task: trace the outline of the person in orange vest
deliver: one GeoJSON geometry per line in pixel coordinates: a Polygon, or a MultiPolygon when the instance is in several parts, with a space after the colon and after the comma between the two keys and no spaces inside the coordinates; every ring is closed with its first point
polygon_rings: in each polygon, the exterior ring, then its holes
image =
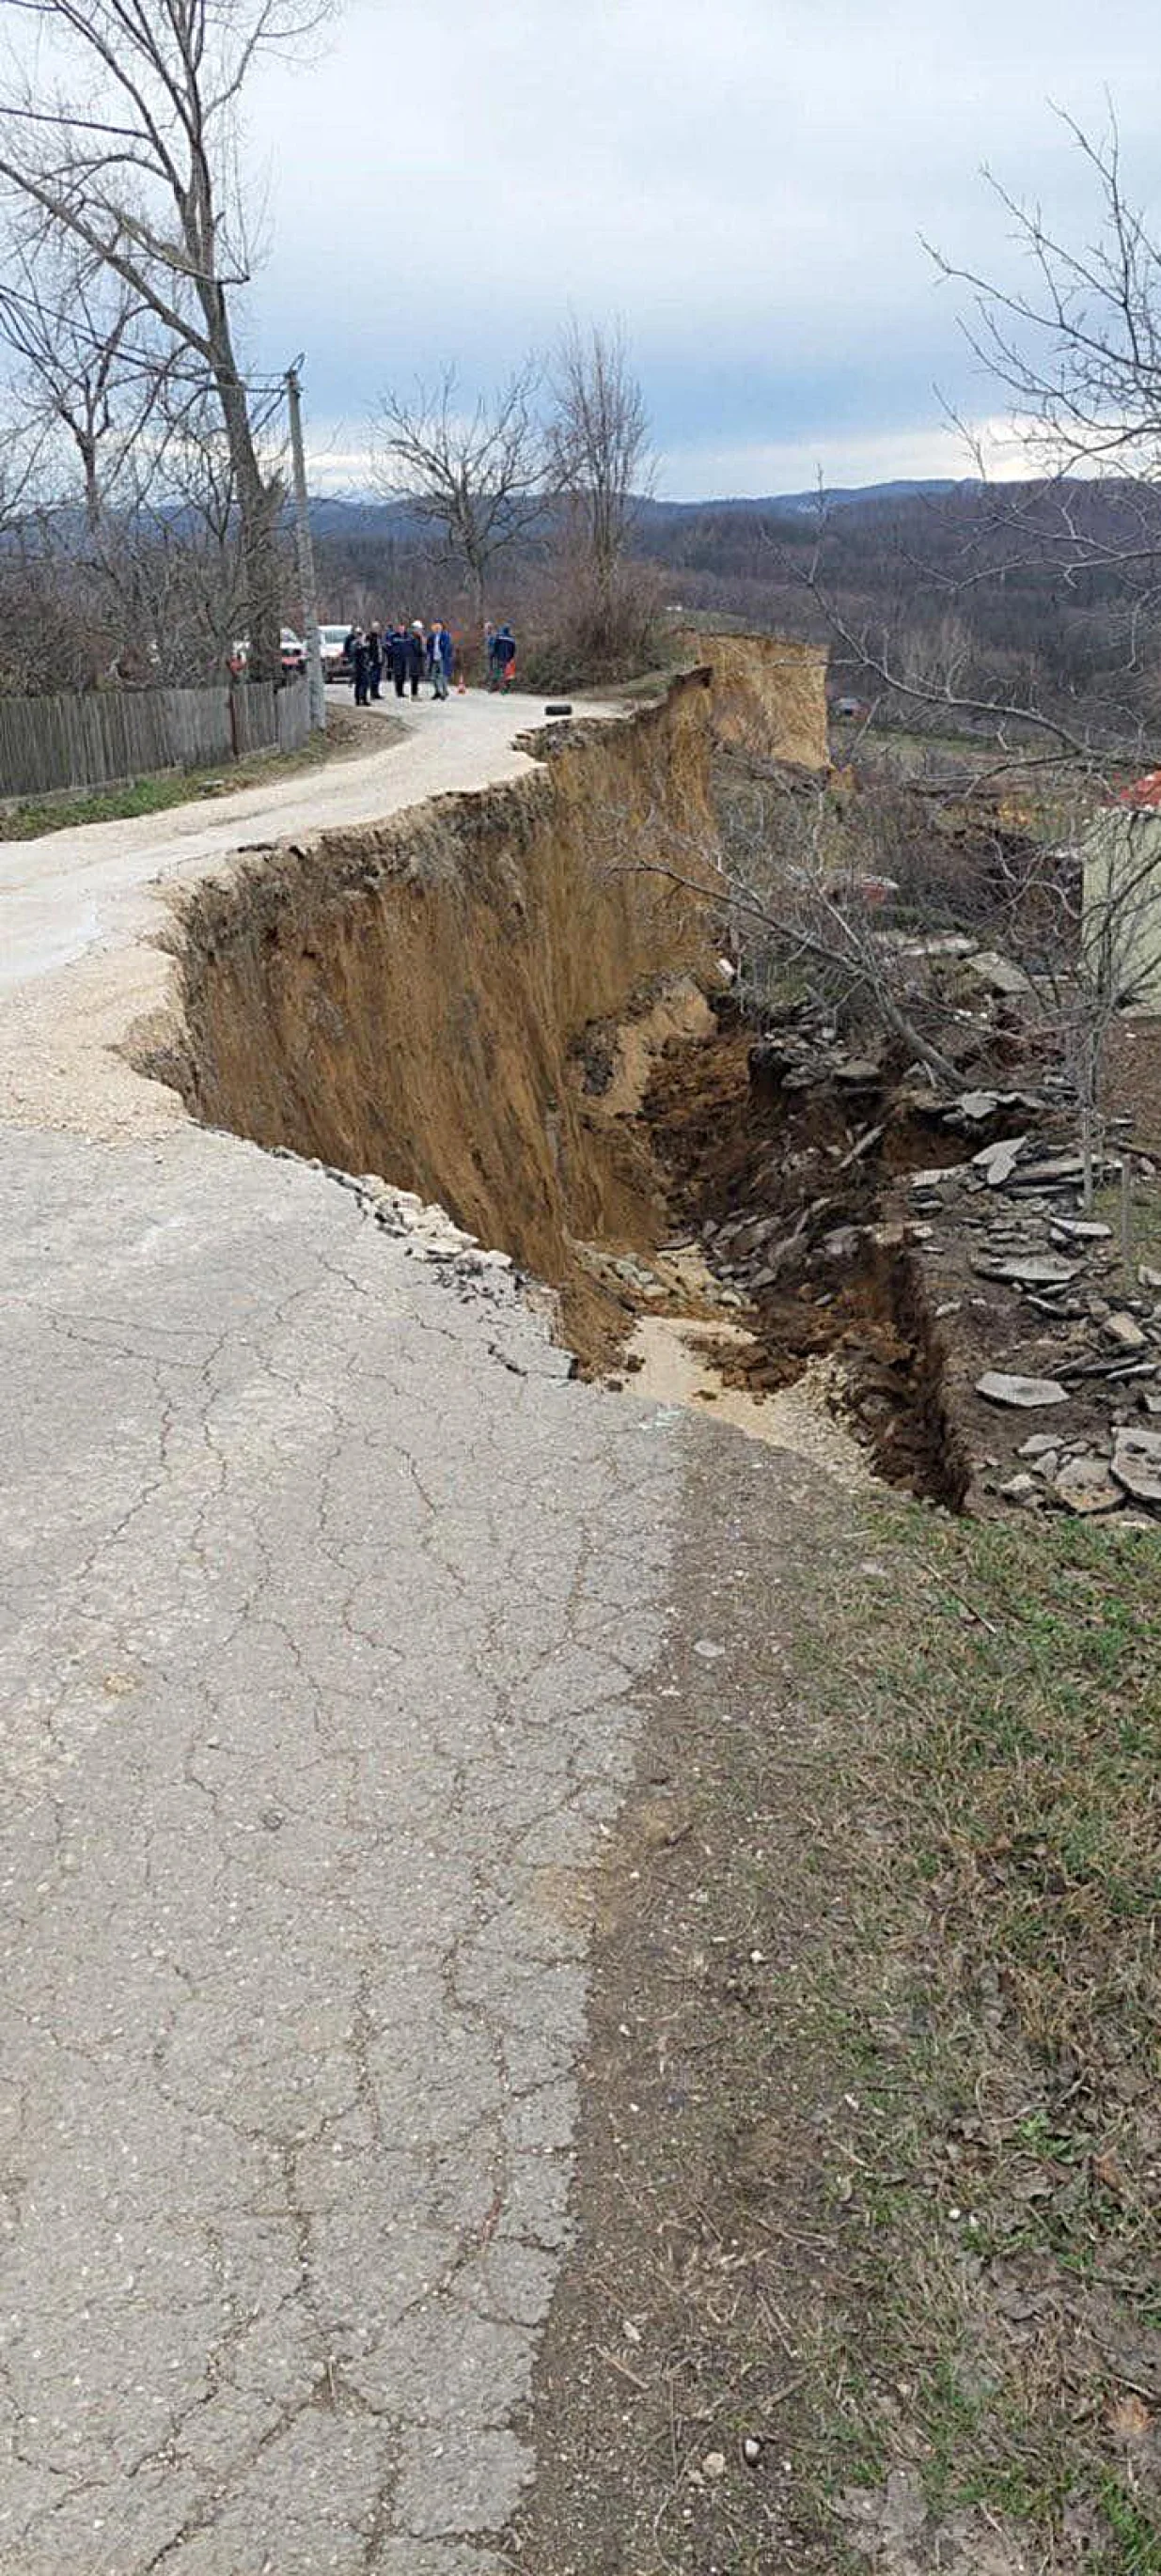
{"type": "Polygon", "coordinates": [[[509,624],[505,622],[499,628],[494,640],[496,676],[496,686],[506,694],[512,686],[515,678],[517,648],[515,637],[509,624]]]}

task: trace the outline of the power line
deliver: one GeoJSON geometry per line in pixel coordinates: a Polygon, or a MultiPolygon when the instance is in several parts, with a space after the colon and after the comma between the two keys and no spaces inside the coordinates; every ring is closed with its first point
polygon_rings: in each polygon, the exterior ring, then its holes
{"type": "MultiPolygon", "coordinates": [[[[102,335],[73,314],[9,284],[0,287],[0,306],[16,305],[39,318],[57,322],[87,342],[97,351],[104,352],[108,346],[109,334],[102,335]]],[[[212,383],[215,379],[207,363],[203,373],[176,367],[155,353],[121,340],[117,345],[117,357],[142,372],[155,375],[162,371],[173,381],[196,385],[212,383]]],[[[249,379],[239,375],[234,380],[243,392],[265,396],[277,394],[285,388],[283,376],[249,379]]]]}

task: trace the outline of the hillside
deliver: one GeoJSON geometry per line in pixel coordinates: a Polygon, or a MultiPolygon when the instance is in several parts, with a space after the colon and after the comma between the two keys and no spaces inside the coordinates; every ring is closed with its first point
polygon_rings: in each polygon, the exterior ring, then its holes
{"type": "MultiPolygon", "coordinates": [[[[984,485],[966,482],[893,482],[827,493],[822,518],[814,492],[690,503],[641,499],[636,506],[636,550],[655,575],[660,600],[694,618],[719,614],[830,645],[834,678],[871,696],[875,686],[835,623],[937,692],[1047,709],[1105,745],[1124,746],[1127,756],[1151,742],[1161,713],[1157,675],[1135,643],[1154,585],[1154,538],[1161,539],[1157,495],[1142,483],[984,485]]],[[[360,602],[391,607],[383,591],[418,596],[449,581],[438,543],[408,502],[317,500],[313,513],[328,614],[344,614],[360,602]]],[[[526,626],[538,626],[551,606],[553,512],[549,509],[538,537],[507,557],[507,597],[526,626]]]]}

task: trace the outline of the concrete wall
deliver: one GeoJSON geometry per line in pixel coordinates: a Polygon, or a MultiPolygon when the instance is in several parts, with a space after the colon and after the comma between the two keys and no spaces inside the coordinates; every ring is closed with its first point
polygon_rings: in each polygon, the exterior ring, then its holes
{"type": "Polygon", "coordinates": [[[1098,951],[1103,945],[1122,1000],[1145,1008],[1161,1009],[1161,811],[1108,813],[1095,825],[1085,845],[1084,894],[1084,935],[1096,973],[1103,970],[1098,951]]]}

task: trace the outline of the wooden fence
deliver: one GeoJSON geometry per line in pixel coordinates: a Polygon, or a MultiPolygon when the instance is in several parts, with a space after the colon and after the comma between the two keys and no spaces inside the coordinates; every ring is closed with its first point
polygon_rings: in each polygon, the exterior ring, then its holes
{"type": "Polygon", "coordinates": [[[256,683],[195,689],[175,688],[93,693],[84,696],[23,699],[0,697],[0,799],[102,788],[167,770],[204,767],[269,750],[289,751],[305,743],[309,730],[309,696],[306,678],[297,678],[285,687],[256,683]]]}

